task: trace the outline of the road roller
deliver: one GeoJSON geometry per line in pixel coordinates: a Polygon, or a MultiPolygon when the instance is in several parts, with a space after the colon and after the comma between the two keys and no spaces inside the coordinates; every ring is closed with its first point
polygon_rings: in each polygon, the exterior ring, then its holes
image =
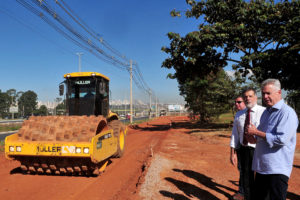
{"type": "Polygon", "coordinates": [[[64,97],[65,110],[64,115],[46,116],[32,116],[23,122],[22,126],[17,133],[6,137],[5,142],[5,155],[7,159],[19,161],[22,172],[26,174],[70,175],[97,176],[103,172],[112,157],[120,158],[124,154],[127,129],[119,119],[118,115],[109,110],[109,78],[102,74],[97,72],[73,72],[64,75],[64,81],[59,84],[59,94],[64,97]]]}

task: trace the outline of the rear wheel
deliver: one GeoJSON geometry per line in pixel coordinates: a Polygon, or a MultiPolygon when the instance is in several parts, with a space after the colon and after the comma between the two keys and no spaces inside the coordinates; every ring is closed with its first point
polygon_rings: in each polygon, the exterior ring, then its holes
{"type": "Polygon", "coordinates": [[[125,147],[125,128],[123,124],[118,120],[112,120],[108,125],[110,129],[113,129],[113,133],[116,138],[118,138],[117,150],[115,154],[112,156],[119,158],[123,156],[125,147]]]}

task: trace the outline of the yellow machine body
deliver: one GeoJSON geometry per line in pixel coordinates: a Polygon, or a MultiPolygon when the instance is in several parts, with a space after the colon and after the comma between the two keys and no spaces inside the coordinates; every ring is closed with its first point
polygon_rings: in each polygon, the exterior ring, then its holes
{"type": "Polygon", "coordinates": [[[46,156],[61,157],[59,156],[68,157],[77,157],[90,158],[92,162],[97,163],[106,159],[112,156],[117,150],[118,138],[114,137],[113,131],[112,129],[104,131],[97,135],[92,138],[91,142],[60,142],[34,141],[30,141],[26,142],[18,140],[18,133],[6,137],[5,142],[5,152],[6,158],[11,160],[18,156],[46,156]]]}

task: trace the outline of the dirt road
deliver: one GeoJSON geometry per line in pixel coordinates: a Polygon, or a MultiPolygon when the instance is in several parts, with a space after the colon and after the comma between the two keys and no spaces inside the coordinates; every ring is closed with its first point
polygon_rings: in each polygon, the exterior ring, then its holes
{"type": "MultiPolygon", "coordinates": [[[[51,176],[43,175],[24,175],[20,173],[19,163],[12,161],[8,161],[4,158],[4,154],[0,154],[0,198],[9,200],[46,199],[94,199],[99,200],[122,199],[176,199],[180,200],[195,199],[205,199],[209,200],[220,199],[227,199],[237,191],[238,171],[229,162],[229,131],[218,131],[207,129],[200,129],[194,124],[189,122],[186,117],[162,117],[147,123],[142,124],[129,130],[126,141],[126,151],[122,159],[112,159],[105,172],[98,177],[51,176]]],[[[289,182],[288,199],[295,200],[300,199],[300,141],[299,136],[292,175],[289,182]]]]}

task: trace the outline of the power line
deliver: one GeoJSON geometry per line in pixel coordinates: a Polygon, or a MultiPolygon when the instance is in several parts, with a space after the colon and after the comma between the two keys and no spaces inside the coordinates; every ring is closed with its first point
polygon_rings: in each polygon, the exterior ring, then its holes
{"type": "MultiPolygon", "coordinates": [[[[99,59],[105,62],[113,65],[121,69],[125,70],[129,72],[129,60],[101,37],[84,22],[63,0],[54,0],[57,5],[77,24],[83,29],[83,32],[79,31],[66,20],[62,16],[62,15],[56,12],[46,0],[15,0],[20,4],[34,14],[38,16],[55,30],[67,39],[72,42],[76,45],[97,57],[99,59]],[[101,43],[106,49],[110,51],[114,55],[111,55],[99,47],[93,40],[101,43]],[[49,16],[51,16],[50,20],[42,11],[43,11],[49,16]],[[37,6],[40,10],[36,9],[37,6]],[[87,33],[91,38],[86,35],[87,33]],[[53,23],[56,21],[58,23],[53,23]],[[31,5],[29,1],[32,3],[31,5]]],[[[138,88],[143,91],[149,94],[151,93],[153,95],[154,93],[146,83],[144,79],[137,63],[135,62],[133,65],[133,80],[138,88]]]]}
{"type": "Polygon", "coordinates": [[[119,64],[113,61],[115,60],[110,60],[107,58],[102,57],[101,54],[98,54],[90,48],[86,46],[71,36],[69,34],[59,27],[49,19],[41,12],[35,8],[30,4],[24,1],[18,0],[16,1],[19,3],[30,11],[34,14],[38,16],[45,22],[49,25],[55,30],[62,35],[67,39],[75,44],[81,48],[84,49],[94,55],[101,60],[105,62],[113,65],[122,69],[125,67],[122,65],[117,65],[119,64]]]}
{"type": "Polygon", "coordinates": [[[31,0],[35,5],[40,7],[43,10],[49,15],[53,17],[53,19],[57,21],[65,28],[76,37],[84,44],[89,46],[95,50],[99,53],[106,57],[107,59],[112,60],[112,62],[120,64],[121,66],[125,66],[129,64],[127,63],[125,63],[119,60],[114,58],[115,57],[108,54],[102,49],[95,45],[92,40],[88,39],[87,37],[83,35],[78,31],[69,23],[65,20],[57,13],[52,9],[47,6],[47,2],[46,1],[42,1],[46,3],[40,3],[40,1],[38,0],[31,0]]]}
{"type": "Polygon", "coordinates": [[[63,3],[61,5],[58,0],[56,2],[71,18],[85,30],[93,37],[98,41],[99,41],[108,49],[115,54],[121,58],[125,60],[129,63],[129,60],[123,55],[118,51],[112,47],[109,43],[104,40],[103,37],[97,37],[101,34],[99,34],[94,31],[87,25],[84,22],[63,0],[59,0],[63,3]]]}

